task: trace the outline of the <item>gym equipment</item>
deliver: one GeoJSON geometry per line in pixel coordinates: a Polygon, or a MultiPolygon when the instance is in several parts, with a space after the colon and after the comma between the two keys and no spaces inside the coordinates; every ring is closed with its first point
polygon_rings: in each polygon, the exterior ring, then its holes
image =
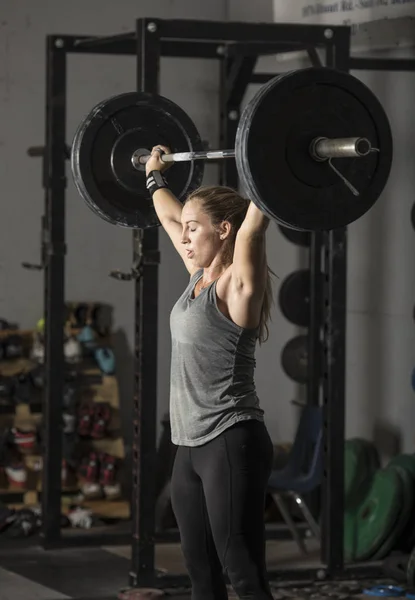
{"type": "Polygon", "coordinates": [[[298,383],[304,384],[307,382],[308,374],[308,347],[307,349],[308,338],[304,334],[293,338],[287,342],[282,351],[281,358],[281,364],[286,375],[298,383]]]}
{"type": "Polygon", "coordinates": [[[407,555],[392,555],[383,561],[382,569],[386,579],[393,579],[399,582],[406,582],[406,573],[409,556],[407,555]]]}
{"type": "MultiPolygon", "coordinates": [[[[409,552],[415,544],[415,511],[413,510],[414,502],[413,502],[410,508],[410,514],[407,520],[406,526],[396,543],[395,549],[400,551],[409,552]]],[[[412,485],[412,491],[415,495],[415,456],[410,454],[401,454],[392,458],[388,465],[388,468],[398,467],[403,469],[407,472],[411,479],[412,485]]]]}
{"type": "MultiPolygon", "coordinates": [[[[159,225],[151,198],[145,186],[146,178],[144,165],[134,165],[131,158],[147,154],[155,144],[168,145],[173,152],[182,149],[192,152],[203,151],[203,145],[197,129],[184,111],[168,99],[155,95],[132,92],[108,99],[96,106],[77,130],[72,147],[71,164],[75,183],[80,194],[91,209],[108,222],[121,226],[142,229],[159,225]]],[[[203,165],[200,161],[194,162],[181,162],[165,174],[170,189],[179,200],[183,201],[188,193],[200,186],[203,176],[203,165]]]]}
{"type": "Polygon", "coordinates": [[[72,147],[71,164],[75,183],[80,194],[95,213],[111,223],[125,227],[146,228],[159,225],[150,196],[145,186],[145,165],[152,147],[158,144],[169,146],[173,154],[161,156],[163,161],[177,163],[166,175],[169,187],[181,201],[202,182],[203,160],[235,158],[240,180],[247,196],[269,217],[286,227],[302,230],[327,230],[346,226],[366,213],[379,197],[388,179],[392,160],[392,138],[388,119],[378,100],[362,82],[347,73],[327,68],[309,68],[279,75],[265,84],[243,111],[238,125],[234,150],[204,151],[201,139],[193,122],[177,105],[164,97],[143,93],[127,93],[106,100],[97,105],[79,126],[72,147]]]}
{"type": "Polygon", "coordinates": [[[345,460],[344,488],[345,494],[345,504],[346,510],[351,510],[359,506],[369,489],[374,474],[380,466],[380,459],[376,448],[372,443],[367,440],[359,438],[346,439],[344,452],[345,460]]]}
{"type": "Polygon", "coordinates": [[[403,468],[397,465],[389,468],[396,469],[403,485],[403,502],[395,523],[392,529],[381,545],[371,558],[374,560],[381,560],[390,554],[395,548],[400,539],[402,534],[407,526],[413,510],[414,502],[414,489],[413,480],[411,474],[403,468]]]}
{"type": "Polygon", "coordinates": [[[408,586],[413,589],[414,587],[415,589],[415,546],[411,551],[407,565],[406,573],[408,586]]]}
{"type": "Polygon", "coordinates": [[[311,236],[310,232],[297,230],[288,228],[280,225],[278,225],[279,230],[285,238],[293,244],[308,248],[311,243],[311,236]]]}
{"type": "MultiPolygon", "coordinates": [[[[37,146],[32,146],[27,148],[27,155],[30,157],[34,158],[39,157],[43,158],[45,155],[45,146],[43,145],[39,145],[37,146]]],[[[71,150],[70,146],[65,145],[64,149],[64,153],[65,159],[70,159],[71,154],[71,150]]]]}
{"type": "Polygon", "coordinates": [[[310,314],[310,271],[306,269],[294,271],[283,280],[279,290],[279,305],[282,313],[286,319],[292,323],[301,327],[308,327],[310,314]]]}
{"type": "Polygon", "coordinates": [[[399,454],[392,458],[388,464],[388,467],[399,466],[407,470],[412,476],[415,481],[415,455],[407,454],[399,454]]]}
{"type": "Polygon", "coordinates": [[[344,521],[344,550],[345,560],[350,561],[366,560],[374,556],[391,533],[398,521],[398,517],[404,501],[404,484],[396,469],[380,469],[373,476],[369,490],[364,500],[357,509],[346,510],[344,521]]]}

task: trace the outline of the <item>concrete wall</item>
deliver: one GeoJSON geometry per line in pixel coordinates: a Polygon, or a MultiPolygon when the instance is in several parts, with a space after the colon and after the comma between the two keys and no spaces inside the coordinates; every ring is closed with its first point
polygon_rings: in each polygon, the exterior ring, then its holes
{"type": "MultiPolygon", "coordinates": [[[[394,161],[390,179],[380,200],[370,212],[349,228],[348,298],[347,407],[347,429],[349,433],[374,438],[385,455],[399,449],[414,452],[415,434],[412,426],[415,416],[415,396],[410,384],[410,379],[415,357],[415,326],[412,315],[415,302],[415,270],[413,264],[415,253],[415,233],[410,222],[410,212],[414,201],[415,177],[412,161],[414,146],[412,132],[415,126],[415,116],[412,99],[415,92],[415,73],[393,73],[355,72],[375,92],[385,108],[391,123],[394,139],[394,161]]],[[[399,56],[398,52],[388,52],[382,56],[399,56]]]]}

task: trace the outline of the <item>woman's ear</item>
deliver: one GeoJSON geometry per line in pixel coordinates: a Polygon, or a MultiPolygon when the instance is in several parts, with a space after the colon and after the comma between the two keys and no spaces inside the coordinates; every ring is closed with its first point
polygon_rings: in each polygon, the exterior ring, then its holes
{"type": "Polygon", "coordinates": [[[220,238],[221,240],[225,240],[229,235],[231,231],[231,223],[228,221],[223,221],[220,225],[220,238]]]}

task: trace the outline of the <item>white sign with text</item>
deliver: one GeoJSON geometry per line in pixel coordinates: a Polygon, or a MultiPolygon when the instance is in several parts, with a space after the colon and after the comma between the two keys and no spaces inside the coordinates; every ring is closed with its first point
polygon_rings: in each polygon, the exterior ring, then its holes
{"type": "Polygon", "coordinates": [[[304,0],[273,0],[274,22],[282,23],[287,22],[302,24],[350,25],[352,29],[352,45],[361,47],[378,46],[389,47],[403,45],[411,45],[415,42],[414,29],[415,25],[411,17],[415,17],[415,0],[320,0],[316,1],[304,0]],[[381,26],[383,44],[373,43],[373,35],[381,26]],[[366,29],[372,23],[370,36],[366,29]],[[373,25],[377,20],[378,23],[374,31],[373,25]],[[412,33],[408,36],[408,27],[412,33]]]}

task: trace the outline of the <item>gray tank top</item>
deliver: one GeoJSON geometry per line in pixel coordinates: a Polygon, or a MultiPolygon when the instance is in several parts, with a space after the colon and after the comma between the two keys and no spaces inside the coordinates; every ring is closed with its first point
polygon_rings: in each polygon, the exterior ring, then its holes
{"type": "Polygon", "coordinates": [[[195,284],[203,276],[203,270],[199,270],[191,278],[188,286],[173,308],[170,317],[172,345],[170,396],[170,413],[172,436],[172,442],[177,445],[196,446],[206,443],[237,422],[242,420],[255,419],[263,421],[263,412],[260,408],[254,382],[255,352],[258,329],[245,329],[235,324],[218,309],[216,297],[216,281],[201,291],[195,299],[193,293],[195,284]]]}

